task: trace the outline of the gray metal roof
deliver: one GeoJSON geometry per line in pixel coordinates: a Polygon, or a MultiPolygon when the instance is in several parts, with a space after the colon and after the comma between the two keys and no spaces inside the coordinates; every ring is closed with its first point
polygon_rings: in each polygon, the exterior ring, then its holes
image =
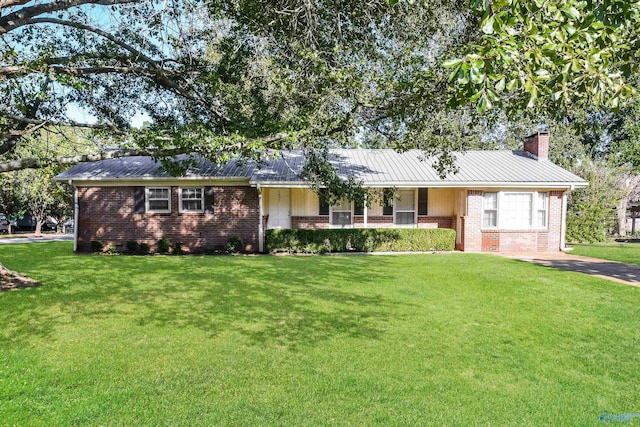
{"type": "MultiPolygon", "coordinates": [[[[482,184],[566,184],[584,186],[586,181],[548,161],[538,161],[521,151],[470,151],[454,154],[459,172],[441,179],[433,167],[435,159],[425,158],[420,150],[412,150],[402,153],[389,149],[332,149],[330,160],[342,178],[351,176],[369,186],[381,185],[396,186],[416,184],[442,186],[482,184]]],[[[197,166],[189,170],[186,178],[247,179],[253,184],[270,185],[304,185],[304,180],[299,176],[306,158],[301,150],[290,150],[265,161],[259,165],[252,161],[233,160],[225,164],[219,165],[195,155],[197,166]]],[[[171,178],[168,173],[149,157],[130,157],[80,164],[57,176],[58,180],[101,180],[151,178],[171,178]]]]}
{"type": "MultiPolygon", "coordinates": [[[[160,162],[146,156],[132,156],[77,164],[61,174],[57,175],[56,180],[102,180],[125,179],[158,178],[171,178],[171,174],[162,168],[160,162]]],[[[174,157],[178,161],[183,161],[192,158],[195,164],[188,169],[185,176],[189,178],[230,178],[249,179],[255,167],[255,163],[248,161],[237,159],[219,165],[199,155],[182,155],[174,157]]]]}

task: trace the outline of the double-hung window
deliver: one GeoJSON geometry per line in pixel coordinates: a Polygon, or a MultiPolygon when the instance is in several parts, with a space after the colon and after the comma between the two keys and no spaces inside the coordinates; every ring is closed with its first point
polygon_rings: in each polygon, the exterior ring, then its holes
{"type": "Polygon", "coordinates": [[[415,190],[411,189],[412,190],[399,190],[395,202],[395,225],[414,225],[416,216],[415,201],[415,190]]]}
{"type": "Polygon", "coordinates": [[[348,227],[352,226],[352,203],[347,199],[340,199],[335,205],[331,206],[331,225],[338,227],[348,227]]]}
{"type": "Polygon", "coordinates": [[[544,192],[485,192],[483,200],[483,228],[520,229],[545,228],[547,225],[548,201],[548,193],[544,192]]]}
{"type": "Polygon", "coordinates": [[[200,213],[204,212],[204,193],[203,188],[199,187],[189,187],[185,188],[180,188],[180,198],[179,202],[180,206],[180,212],[189,212],[200,213]]]}
{"type": "Polygon", "coordinates": [[[484,208],[483,215],[483,227],[486,228],[497,227],[498,207],[498,192],[484,192],[483,207],[484,208]]]}
{"type": "Polygon", "coordinates": [[[153,213],[170,213],[171,209],[170,208],[170,187],[147,187],[145,192],[146,198],[146,202],[145,211],[153,213]]]}

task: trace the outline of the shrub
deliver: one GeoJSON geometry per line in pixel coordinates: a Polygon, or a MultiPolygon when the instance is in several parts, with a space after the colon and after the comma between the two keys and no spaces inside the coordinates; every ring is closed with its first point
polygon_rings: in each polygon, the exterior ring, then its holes
{"type": "Polygon", "coordinates": [[[96,253],[100,253],[103,251],[104,245],[102,241],[96,240],[92,240],[90,243],[90,248],[91,252],[96,253]]]}
{"type": "Polygon", "coordinates": [[[410,251],[449,251],[454,249],[455,243],[455,231],[450,229],[334,229],[310,230],[288,229],[274,229],[266,231],[265,238],[265,247],[268,252],[320,253],[331,252],[347,252],[351,251],[364,252],[376,252],[387,251],[391,252],[410,251]]]}
{"type": "Polygon", "coordinates": [[[110,245],[106,247],[105,252],[105,253],[110,254],[114,254],[115,252],[115,250],[113,246],[110,245]]]}
{"type": "Polygon", "coordinates": [[[240,238],[236,236],[232,236],[227,240],[227,244],[226,247],[227,251],[233,253],[237,253],[241,252],[243,248],[243,244],[241,239],[240,238]]]}
{"type": "Polygon", "coordinates": [[[126,242],[126,246],[129,253],[134,254],[138,253],[139,249],[139,245],[137,241],[133,240],[129,240],[126,242]]]}
{"type": "Polygon", "coordinates": [[[184,245],[181,243],[175,243],[173,246],[172,250],[172,254],[175,255],[183,255],[184,253],[184,251],[182,247],[184,245]]]}
{"type": "Polygon", "coordinates": [[[142,255],[148,255],[150,252],[150,247],[148,244],[144,243],[140,243],[139,246],[139,253],[142,255]]]}
{"type": "Polygon", "coordinates": [[[170,242],[168,238],[162,238],[160,239],[159,239],[157,244],[159,253],[165,253],[169,252],[170,246],[170,242]]]}

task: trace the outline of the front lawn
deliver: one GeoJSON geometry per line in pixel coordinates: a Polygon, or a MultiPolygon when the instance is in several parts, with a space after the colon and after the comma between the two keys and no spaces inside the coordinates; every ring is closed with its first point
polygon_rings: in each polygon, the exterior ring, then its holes
{"type": "Polygon", "coordinates": [[[340,256],[310,257],[175,257],[73,256],[70,242],[0,246],[0,261],[43,282],[43,287],[0,293],[0,419],[3,425],[527,425],[597,425],[601,411],[617,414],[640,412],[640,289],[586,276],[488,255],[340,256]]]}
{"type": "Polygon", "coordinates": [[[605,242],[607,243],[583,244],[572,244],[573,249],[572,254],[580,255],[627,263],[640,265],[640,243],[605,242]]]}

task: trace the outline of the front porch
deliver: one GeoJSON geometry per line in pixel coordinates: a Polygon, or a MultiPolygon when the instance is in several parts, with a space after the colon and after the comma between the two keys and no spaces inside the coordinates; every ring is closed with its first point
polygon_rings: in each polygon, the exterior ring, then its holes
{"type": "MultiPolygon", "coordinates": [[[[307,188],[295,188],[261,187],[262,226],[265,230],[282,228],[303,229],[354,228],[446,228],[455,230],[459,236],[466,205],[466,189],[454,188],[394,188],[394,197],[386,197],[385,189],[378,187],[379,197],[369,205],[346,201],[330,206],[322,200],[314,190],[307,188]]],[[[457,239],[456,244],[462,243],[457,239]]]]}

